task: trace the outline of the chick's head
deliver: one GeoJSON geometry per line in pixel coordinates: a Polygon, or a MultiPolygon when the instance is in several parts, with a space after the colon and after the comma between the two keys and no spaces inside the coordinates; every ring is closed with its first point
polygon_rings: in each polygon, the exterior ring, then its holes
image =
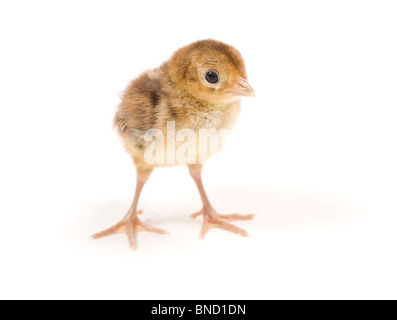
{"type": "Polygon", "coordinates": [[[171,59],[169,65],[169,76],[175,85],[187,91],[195,97],[215,103],[219,103],[231,101],[242,96],[255,96],[254,92],[247,80],[247,76],[245,68],[245,64],[240,52],[233,47],[218,41],[212,40],[203,40],[191,44],[177,51],[171,59]]]}

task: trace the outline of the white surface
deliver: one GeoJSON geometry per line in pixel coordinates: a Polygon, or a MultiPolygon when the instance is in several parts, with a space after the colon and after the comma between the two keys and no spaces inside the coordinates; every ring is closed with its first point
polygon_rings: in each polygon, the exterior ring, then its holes
{"type": "Polygon", "coordinates": [[[394,1],[274,1],[240,2],[202,1],[193,7],[185,2],[79,1],[9,1],[0,3],[0,88],[1,190],[0,213],[0,298],[76,298],[209,299],[250,298],[254,299],[397,298],[396,218],[397,56],[397,9],[394,1]],[[215,207],[222,213],[257,213],[256,221],[235,223],[251,232],[248,240],[215,228],[204,241],[197,240],[201,222],[189,219],[189,214],[200,209],[199,196],[185,168],[156,170],[144,190],[139,208],[144,209],[144,219],[171,232],[170,236],[139,234],[139,250],[132,254],[123,235],[90,242],[88,236],[117,222],[125,213],[131,202],[135,181],[134,168],[112,128],[111,123],[118,96],[130,80],[146,69],[158,66],[180,46],[209,36],[237,46],[245,58],[250,82],[259,97],[244,100],[239,122],[225,150],[209,162],[204,173],[205,184],[215,207]]]}

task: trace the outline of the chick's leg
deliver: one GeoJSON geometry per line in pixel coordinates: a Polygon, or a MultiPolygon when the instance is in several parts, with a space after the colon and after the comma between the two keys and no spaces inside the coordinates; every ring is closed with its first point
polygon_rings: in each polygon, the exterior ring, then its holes
{"type": "Polygon", "coordinates": [[[254,215],[239,215],[241,214],[222,215],[218,214],[213,208],[208,198],[203,185],[201,177],[202,165],[190,165],[189,170],[190,174],[195,182],[200,194],[203,204],[202,210],[192,215],[193,218],[196,218],[203,214],[203,226],[200,234],[200,238],[203,238],[209,229],[216,227],[221,228],[225,230],[230,231],[243,236],[248,236],[248,233],[244,230],[228,222],[238,220],[250,220],[254,218],[254,215]]]}
{"type": "Polygon", "coordinates": [[[137,211],[137,207],[139,198],[144,185],[148,179],[151,172],[138,172],[137,177],[137,181],[135,195],[133,202],[130,208],[124,218],[118,223],[112,227],[108,229],[93,235],[92,238],[97,239],[108,236],[118,233],[124,233],[128,236],[131,248],[134,250],[136,249],[136,238],[135,236],[138,231],[143,231],[156,233],[163,234],[167,234],[167,232],[161,229],[153,227],[144,223],[138,218],[138,214],[142,214],[142,211],[137,211]]]}

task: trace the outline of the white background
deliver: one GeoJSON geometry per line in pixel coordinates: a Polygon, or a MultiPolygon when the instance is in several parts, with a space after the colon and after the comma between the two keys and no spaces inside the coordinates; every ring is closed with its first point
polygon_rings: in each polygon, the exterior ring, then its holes
{"type": "Polygon", "coordinates": [[[0,137],[1,141],[0,192],[0,298],[135,299],[332,299],[396,298],[397,191],[396,148],[397,126],[397,4],[393,1],[228,1],[2,1],[0,5],[0,137]],[[201,223],[188,217],[202,206],[195,186],[184,167],[156,170],[145,188],[139,207],[144,210],[144,220],[170,232],[170,236],[140,233],[138,252],[130,252],[126,236],[120,235],[96,241],[88,240],[90,235],[112,225],[123,217],[131,202],[135,183],[135,169],[112,127],[112,119],[121,92],[131,80],[144,70],[158,66],[178,48],[197,39],[216,38],[237,47],[245,58],[250,82],[258,97],[244,100],[240,119],[223,152],[212,159],[205,168],[204,180],[213,203],[220,213],[257,213],[255,221],[235,223],[252,234],[248,240],[215,228],[203,241],[198,240],[201,223]]]}

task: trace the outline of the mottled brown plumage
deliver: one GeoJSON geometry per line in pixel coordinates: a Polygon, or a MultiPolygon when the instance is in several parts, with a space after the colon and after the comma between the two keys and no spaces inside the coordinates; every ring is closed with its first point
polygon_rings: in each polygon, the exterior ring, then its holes
{"type": "MultiPolygon", "coordinates": [[[[230,130],[234,125],[238,115],[240,106],[240,96],[254,96],[253,89],[248,85],[244,61],[240,53],[234,48],[221,42],[213,40],[197,41],[177,51],[170,60],[158,68],[145,72],[131,83],[124,93],[114,119],[114,123],[122,139],[136,166],[138,175],[137,190],[133,205],[123,220],[116,226],[93,237],[97,238],[117,232],[126,232],[129,236],[131,247],[135,248],[135,234],[138,227],[147,231],[164,232],[145,225],[137,218],[137,204],[140,192],[144,184],[154,167],[169,165],[188,164],[190,172],[198,187],[203,201],[203,210],[199,214],[204,214],[203,236],[210,224],[245,235],[244,231],[230,224],[224,220],[246,219],[251,218],[238,215],[228,216],[220,216],[212,208],[206,196],[201,183],[201,170],[203,161],[199,162],[199,156],[203,156],[204,150],[199,143],[199,133],[201,129],[230,130]],[[177,154],[170,158],[166,155],[174,152],[186,142],[175,139],[176,131],[188,129],[196,136],[197,153],[191,163],[178,163],[177,154]],[[163,132],[166,151],[162,163],[149,163],[145,158],[145,154],[150,144],[156,145],[157,142],[145,141],[145,133],[155,130],[163,132]],[[208,72],[215,73],[217,82],[208,82],[208,72]],[[174,121],[175,131],[166,130],[168,121],[174,121]],[[175,151],[168,144],[169,139],[176,140],[175,151]]],[[[212,153],[206,156],[200,158],[206,160],[212,153]]]]}

